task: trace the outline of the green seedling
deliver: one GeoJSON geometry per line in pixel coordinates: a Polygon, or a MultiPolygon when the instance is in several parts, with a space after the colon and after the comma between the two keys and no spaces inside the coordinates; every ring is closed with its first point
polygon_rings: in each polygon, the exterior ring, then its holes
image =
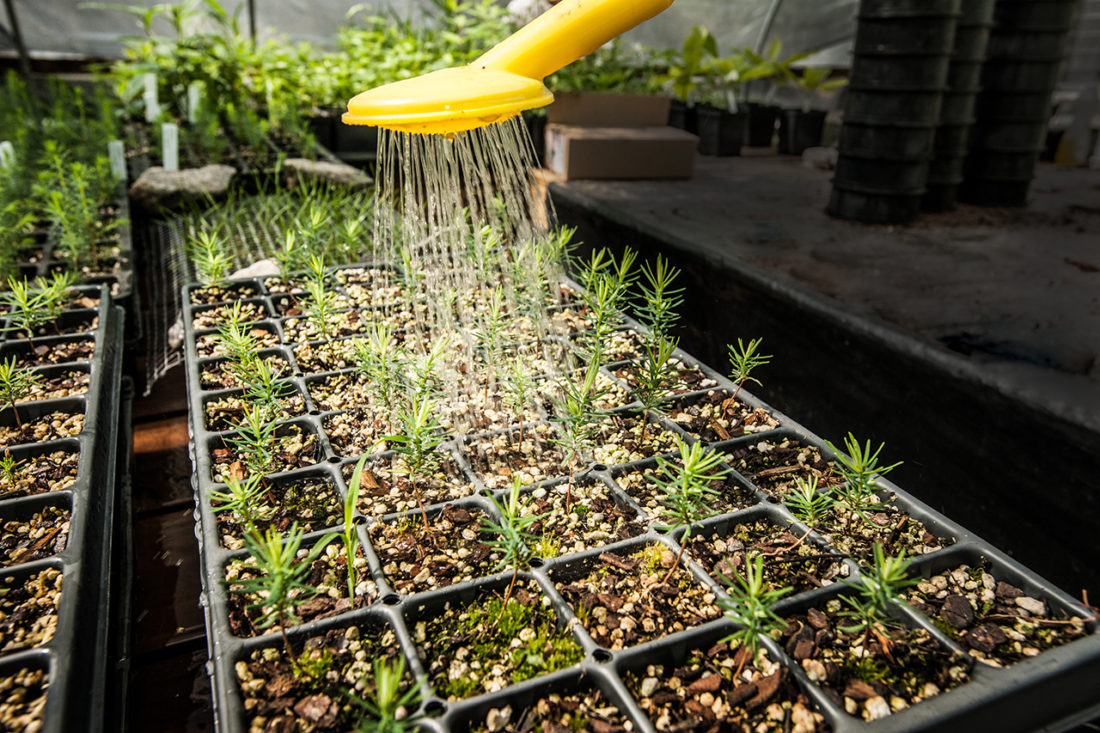
{"type": "Polygon", "coordinates": [[[226,479],[226,491],[209,490],[211,511],[215,513],[227,512],[231,514],[235,522],[244,525],[248,533],[256,534],[256,522],[270,520],[274,514],[274,508],[259,501],[268,490],[263,481],[263,475],[254,474],[243,480],[231,476],[226,479]]]}
{"type": "Polygon", "coordinates": [[[397,407],[394,416],[394,423],[401,431],[397,434],[384,437],[385,442],[393,444],[392,449],[403,457],[405,465],[404,469],[410,482],[421,513],[425,529],[429,529],[429,523],[416,478],[425,472],[433,470],[441,458],[436,449],[444,438],[441,426],[435,416],[437,401],[414,390],[409,396],[407,403],[397,407]]]}
{"type": "Polygon", "coordinates": [[[56,320],[64,310],[65,302],[72,295],[72,290],[76,283],[76,275],[71,272],[54,272],[45,283],[40,283],[42,287],[39,295],[43,312],[48,320],[56,320]]]}
{"type": "Polygon", "coordinates": [[[835,469],[845,481],[847,486],[842,488],[847,494],[865,497],[873,495],[875,490],[874,481],[875,476],[883,476],[903,464],[899,462],[886,466],[878,466],[878,457],[886,444],[882,443],[873,451],[869,440],[862,446],[852,433],[848,433],[844,441],[845,453],[830,442],[826,441],[827,446],[836,454],[837,463],[835,469]]]}
{"type": "Polygon", "coordinates": [[[677,370],[672,360],[679,341],[664,334],[647,340],[641,364],[634,370],[634,377],[637,383],[634,391],[643,408],[643,421],[648,423],[649,413],[653,410],[675,385],[677,380],[677,370]]]}
{"type": "Polygon", "coordinates": [[[561,427],[561,437],[551,441],[563,448],[563,465],[569,469],[569,478],[565,500],[565,511],[570,512],[575,469],[582,457],[592,451],[603,417],[597,407],[597,402],[608,390],[596,387],[600,367],[594,359],[589,364],[582,382],[565,375],[560,385],[563,397],[554,400],[554,416],[550,419],[561,427]]]}
{"type": "MultiPolygon", "coordinates": [[[[419,707],[422,697],[420,688],[415,683],[402,693],[401,688],[405,675],[405,660],[403,656],[398,656],[397,660],[392,666],[387,660],[379,658],[374,660],[374,694],[368,701],[348,691],[348,696],[365,713],[358,722],[356,729],[359,733],[405,733],[416,730],[421,714],[416,712],[408,712],[419,707]]],[[[364,688],[371,685],[364,679],[364,688]]]]}
{"type": "Polygon", "coordinates": [[[25,462],[21,460],[17,460],[11,455],[9,451],[5,450],[4,456],[0,460],[0,476],[2,476],[5,483],[14,488],[17,482],[17,474],[18,468],[25,462]]]}
{"type": "Polygon", "coordinates": [[[245,405],[242,422],[238,428],[236,436],[227,439],[228,443],[240,453],[244,467],[248,475],[265,475],[275,463],[277,452],[275,444],[275,423],[270,418],[268,410],[254,405],[245,405]]]}
{"type": "Polygon", "coordinates": [[[507,369],[501,380],[503,390],[502,397],[503,404],[516,418],[520,423],[520,444],[524,442],[525,438],[524,417],[526,408],[535,400],[536,381],[526,363],[522,358],[516,356],[507,363],[507,369]]]}
{"type": "Polygon", "coordinates": [[[234,363],[244,363],[253,357],[261,348],[259,339],[243,326],[245,321],[240,301],[236,301],[230,308],[225,321],[220,327],[215,337],[219,351],[234,363]]]}
{"type": "Polygon", "coordinates": [[[335,313],[337,308],[338,295],[334,292],[328,290],[323,278],[310,278],[306,283],[308,298],[304,308],[308,321],[320,334],[326,342],[331,342],[336,333],[335,313]]]}
{"type": "Polygon", "coordinates": [[[290,274],[303,269],[307,260],[306,251],[294,230],[286,231],[283,248],[275,248],[273,256],[279,267],[281,275],[284,280],[288,279],[290,274]]]}
{"type": "Polygon", "coordinates": [[[635,310],[638,319],[648,328],[653,342],[667,337],[679,319],[678,309],[683,303],[683,288],[672,288],[673,284],[680,274],[680,270],[670,265],[667,259],[659,254],[652,269],[647,263],[642,265],[641,297],[635,310]]]}
{"type": "Polygon", "coordinates": [[[0,293],[0,303],[7,311],[13,325],[19,330],[25,332],[28,340],[34,340],[35,331],[50,320],[50,314],[47,310],[42,290],[35,289],[24,279],[8,278],[8,291],[0,293]]]}
{"type": "Polygon", "coordinates": [[[233,263],[232,258],[227,251],[221,237],[214,231],[204,230],[195,233],[192,237],[188,247],[188,253],[196,271],[199,280],[206,288],[221,285],[227,280],[233,269],[233,263]]]}
{"type": "Polygon", "coordinates": [[[846,633],[862,632],[860,645],[870,633],[877,638],[885,652],[889,655],[890,643],[884,629],[889,620],[889,607],[902,601],[901,590],[916,584],[919,580],[907,578],[911,560],[906,558],[904,550],[896,557],[886,556],[880,543],[876,542],[873,547],[874,567],[866,572],[862,573],[858,584],[844,581],[848,585],[861,591],[858,596],[842,596],[841,600],[851,608],[840,614],[855,621],[852,625],[837,627],[846,633]]]}
{"type": "Polygon", "coordinates": [[[488,308],[482,320],[482,326],[476,333],[477,342],[482,351],[484,361],[488,371],[483,395],[486,399],[491,385],[494,381],[496,366],[502,359],[502,336],[506,328],[508,315],[504,306],[504,295],[502,287],[498,285],[493,290],[489,299],[488,308]]]}
{"type": "Polygon", "coordinates": [[[32,389],[42,383],[42,376],[31,369],[18,367],[17,358],[13,357],[0,363],[0,403],[7,403],[12,409],[17,425],[21,430],[23,425],[16,406],[17,402],[24,401],[30,394],[32,389]]]}
{"type": "Polygon", "coordinates": [[[344,507],[343,539],[346,553],[349,597],[354,604],[357,581],[355,563],[356,554],[359,546],[359,539],[354,519],[360,493],[362,474],[368,456],[364,456],[357,462],[348,485],[348,492],[345,498],[344,507]]]}
{"type": "Polygon", "coordinates": [[[366,378],[368,387],[374,400],[389,413],[391,412],[401,391],[405,385],[404,372],[406,356],[396,339],[392,325],[382,321],[373,322],[365,338],[356,339],[351,342],[353,359],[357,372],[366,378]]]}
{"type": "Polygon", "coordinates": [[[728,345],[731,367],[730,378],[737,384],[733,397],[735,399],[746,382],[750,381],[762,386],[762,381],[750,375],[758,368],[769,364],[772,356],[758,353],[759,346],[763,342],[760,338],[752,339],[746,346],[739,337],[736,348],[732,345],[728,345]]]}
{"type": "Polygon", "coordinates": [[[273,419],[281,414],[283,401],[294,392],[293,386],[286,382],[277,381],[281,375],[274,370],[269,362],[254,353],[250,353],[245,359],[239,362],[232,362],[228,368],[230,372],[242,385],[244,389],[243,398],[258,409],[264,411],[273,419]]]}
{"type": "Polygon", "coordinates": [[[483,516],[480,531],[492,535],[484,543],[500,552],[501,556],[494,570],[512,569],[512,578],[504,598],[504,607],[510,599],[520,570],[527,570],[534,553],[533,548],[540,538],[528,531],[531,526],[542,520],[544,516],[530,511],[528,502],[521,502],[519,493],[523,483],[517,475],[514,479],[505,504],[500,504],[492,494],[487,495],[501,517],[499,524],[483,516]]]}
{"type": "MultiPolygon", "coordinates": [[[[759,556],[747,563],[744,576],[733,570],[733,581],[718,573],[719,577],[725,585],[729,600],[721,599],[717,602],[725,613],[725,617],[742,627],[722,640],[736,642],[748,647],[755,658],[762,637],[784,629],[787,623],[773,611],[774,605],[793,590],[789,587],[769,590],[763,574],[763,558],[759,556]]],[[[739,676],[741,669],[740,665],[733,676],[739,676]]]]}
{"type": "Polygon", "coordinates": [[[666,494],[659,500],[662,506],[660,519],[666,523],[659,528],[666,531],[683,527],[684,533],[680,541],[680,549],[675,562],[661,582],[667,582],[679,565],[685,549],[690,541],[693,527],[700,522],[716,514],[710,503],[719,493],[710,487],[711,483],[725,478],[727,472],[721,468],[721,455],[704,447],[701,443],[694,443],[690,447],[677,435],[677,444],[681,460],[677,463],[662,457],[658,458],[659,475],[654,477],[654,481],[666,494]]]}
{"type": "Polygon", "coordinates": [[[835,501],[830,492],[818,493],[819,482],[817,476],[812,476],[808,481],[800,476],[795,479],[795,488],[785,499],[794,516],[809,527],[814,528],[820,523],[833,507],[835,501]]]}
{"type": "Polygon", "coordinates": [[[235,580],[227,587],[230,593],[256,596],[258,600],[248,605],[247,610],[260,610],[256,623],[257,628],[266,630],[278,624],[289,659],[297,672],[299,668],[285,628],[300,622],[295,610],[316,595],[318,591],[308,581],[311,566],[336,534],[326,535],[317,542],[305,557],[297,558],[305,533],[295,522],[284,539],[278,530],[270,527],[262,536],[253,532],[245,535],[246,548],[254,559],[260,573],[258,577],[235,580]]]}
{"type": "Polygon", "coordinates": [[[592,324],[588,334],[589,350],[593,361],[602,364],[604,340],[611,334],[629,291],[639,277],[633,269],[637,254],[628,247],[618,261],[605,249],[593,252],[589,260],[582,265],[579,277],[585,289],[583,297],[591,315],[592,324]]]}

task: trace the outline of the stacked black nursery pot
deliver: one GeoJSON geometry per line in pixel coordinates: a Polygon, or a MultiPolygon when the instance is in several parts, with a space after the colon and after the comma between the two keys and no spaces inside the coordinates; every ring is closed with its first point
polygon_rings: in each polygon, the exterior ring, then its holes
{"type": "Polygon", "coordinates": [[[940,212],[954,209],[959,185],[963,179],[963,167],[967,154],[970,132],[974,121],[975,107],[981,87],[981,76],[992,24],[995,0],[967,0],[962,6],[955,33],[955,44],[948,72],[947,84],[943,96],[939,126],[936,131],[933,157],[929,171],[923,205],[925,211],[940,212]]]}
{"type": "Polygon", "coordinates": [[[965,181],[959,192],[959,199],[968,203],[995,206],[1024,206],[1052,112],[1051,98],[1059,77],[1070,31],[1077,12],[1078,0],[997,0],[994,24],[982,73],[982,92],[977,103],[977,121],[971,133],[970,151],[965,170],[965,181]]]}
{"type": "Polygon", "coordinates": [[[919,213],[927,182],[935,135],[954,47],[955,31],[961,5],[960,0],[861,0],[853,63],[839,146],[839,156],[828,213],[834,217],[870,223],[903,223],[913,220],[919,213]]]}

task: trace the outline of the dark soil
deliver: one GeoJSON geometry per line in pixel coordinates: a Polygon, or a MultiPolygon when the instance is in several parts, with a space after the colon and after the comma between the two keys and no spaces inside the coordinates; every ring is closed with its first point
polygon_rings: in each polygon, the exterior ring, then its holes
{"type": "MultiPolygon", "coordinates": [[[[265,474],[279,473],[316,464],[322,454],[317,436],[297,425],[288,425],[280,428],[275,437],[275,458],[273,463],[265,470],[265,474]]],[[[212,449],[211,453],[214,464],[214,480],[223,482],[226,477],[235,477],[241,480],[248,477],[248,471],[243,462],[243,457],[229,441],[226,437],[223,441],[225,447],[212,449]]]]}
{"type": "Polygon", "coordinates": [[[675,731],[679,733],[732,733],[736,731],[814,732],[829,730],[829,726],[786,668],[771,661],[763,650],[752,659],[748,647],[731,647],[724,641],[705,649],[694,650],[680,665],[650,665],[643,671],[624,674],[624,681],[658,731],[675,731]]]}
{"type": "Polygon", "coordinates": [[[522,431],[518,429],[470,439],[464,447],[466,457],[476,475],[491,491],[511,487],[514,476],[519,476],[522,484],[527,485],[568,474],[561,449],[549,441],[558,437],[551,426],[543,424],[529,427],[522,431]]]}
{"type": "Polygon", "coordinates": [[[258,293],[254,287],[249,285],[233,285],[231,286],[212,286],[194,289],[190,293],[190,301],[192,305],[209,305],[257,297],[258,293]]]}
{"type": "Polygon", "coordinates": [[[0,427],[0,446],[9,446],[38,443],[75,436],[82,432],[84,423],[84,415],[59,412],[54,412],[35,419],[24,419],[21,429],[15,425],[0,427]]]}
{"type": "Polygon", "coordinates": [[[0,565],[9,566],[46,558],[59,553],[65,549],[69,533],[71,512],[60,508],[47,506],[26,520],[9,520],[0,525],[0,565]]]}
{"type": "Polygon", "coordinates": [[[934,621],[936,625],[983,663],[995,667],[1005,667],[1080,638],[1087,633],[1084,620],[1052,609],[1050,604],[1039,597],[1030,596],[1016,586],[996,579],[986,568],[963,565],[920,582],[908,595],[908,603],[934,621]]]}
{"type": "Polygon", "coordinates": [[[603,482],[595,479],[585,479],[575,483],[570,492],[567,482],[538,488],[531,492],[529,501],[521,511],[522,516],[541,515],[540,519],[532,524],[529,531],[543,540],[535,552],[545,557],[558,557],[632,538],[645,533],[648,525],[630,504],[617,502],[614,495],[603,482]],[[569,507],[567,512],[566,505],[567,491],[569,495],[569,507]]]}
{"type": "MultiPolygon", "coordinates": [[[[206,430],[213,432],[220,432],[234,430],[240,427],[245,416],[246,406],[252,404],[240,395],[231,395],[207,402],[204,406],[206,430]]],[[[278,421],[286,421],[304,415],[306,411],[305,401],[292,385],[284,382],[284,390],[288,397],[279,400],[281,412],[273,418],[278,421]]]]}
{"type": "Polygon", "coordinates": [[[867,567],[873,564],[873,544],[881,543],[887,556],[897,556],[903,549],[909,557],[929,553],[953,544],[954,538],[941,538],[928,531],[924,524],[910,516],[895,504],[885,503],[880,508],[862,512],[862,516],[841,505],[836,506],[816,529],[833,545],[856,560],[862,566],[867,567]]]}
{"type": "Polygon", "coordinates": [[[29,350],[14,354],[19,366],[41,366],[89,360],[94,356],[95,346],[95,339],[83,338],[78,339],[58,341],[47,344],[36,344],[29,350]]]}
{"type": "Polygon", "coordinates": [[[42,669],[23,668],[9,676],[0,677],[0,698],[4,701],[0,709],[0,727],[8,731],[38,731],[41,727],[44,713],[49,680],[47,672],[42,669]]]}
{"type": "MultiPolygon", "coordinates": [[[[651,467],[624,472],[615,476],[615,481],[622,490],[629,495],[652,517],[659,517],[665,509],[659,500],[668,494],[653,481],[661,470],[651,467]]],[[[723,480],[711,481],[710,488],[719,494],[710,500],[710,508],[717,514],[724,514],[746,508],[757,503],[757,498],[754,492],[740,484],[731,477],[723,480]]],[[[673,464],[679,459],[669,459],[673,464]]]]}
{"type": "Polygon", "coordinates": [[[387,443],[381,439],[391,433],[390,426],[378,410],[361,408],[325,417],[322,424],[333,450],[339,455],[346,458],[357,458],[362,455],[380,453],[387,450],[387,443]]]}
{"type": "MultiPolygon", "coordinates": [[[[204,365],[201,369],[201,386],[203,390],[212,390],[235,389],[243,386],[240,380],[232,374],[231,367],[232,363],[228,361],[220,361],[204,365]]],[[[262,359],[276,378],[289,376],[291,372],[290,364],[280,355],[272,354],[262,359]]]]}
{"type": "Polygon", "coordinates": [[[680,564],[669,574],[675,563],[675,553],[661,545],[652,544],[628,556],[605,552],[596,559],[555,571],[556,586],[572,608],[583,626],[597,644],[608,649],[622,649],[665,636],[716,619],[721,615],[712,592],[680,564]]]}
{"type": "Polygon", "coordinates": [[[10,481],[8,476],[0,474],[0,499],[10,499],[63,490],[73,486],[78,472],[79,453],[74,451],[59,451],[19,460],[10,481]]]}
{"type": "MultiPolygon", "coordinates": [[[[409,470],[402,457],[396,455],[369,461],[365,464],[360,483],[359,511],[366,516],[378,516],[415,510],[419,508],[414,487],[407,475],[409,470]]],[[[416,476],[416,488],[425,507],[472,495],[476,489],[465,475],[456,460],[447,453],[436,451],[438,466],[427,474],[422,472],[416,476]]],[[[343,474],[347,482],[351,480],[355,466],[350,464],[344,467],[343,474]]]]}
{"type": "MultiPolygon", "coordinates": [[[[718,383],[713,379],[709,377],[697,367],[686,365],[675,357],[668,362],[674,367],[671,374],[671,382],[666,394],[671,395],[676,395],[713,388],[718,383]]],[[[635,365],[629,365],[615,370],[613,374],[627,385],[629,389],[634,390],[638,388],[639,382],[636,375],[640,367],[635,365]]]]}
{"type": "MultiPolygon", "coordinates": [[[[196,340],[196,348],[198,356],[205,357],[226,356],[220,349],[220,342],[217,334],[199,335],[196,340]]],[[[280,341],[276,332],[267,327],[256,326],[247,332],[256,340],[258,348],[265,349],[278,345],[280,341]]]]}
{"type": "Polygon", "coordinates": [[[48,568],[18,581],[13,576],[5,576],[0,584],[0,652],[7,653],[44,644],[54,637],[58,621],[57,610],[60,602],[62,579],[62,572],[55,568],[48,568]]]}
{"type": "Polygon", "coordinates": [[[236,301],[231,305],[221,305],[203,310],[193,315],[192,326],[196,331],[201,330],[215,329],[226,323],[234,305],[240,303],[241,322],[246,323],[261,320],[269,317],[266,309],[262,304],[254,302],[236,301]]]}
{"type": "Polygon", "coordinates": [[[345,369],[354,365],[350,340],[339,340],[337,341],[298,345],[294,349],[294,355],[300,370],[305,373],[320,373],[345,369]]]}
{"type": "Polygon", "coordinates": [[[609,466],[627,464],[676,450],[676,435],[665,429],[660,423],[652,421],[643,422],[643,415],[613,415],[597,435],[594,456],[597,462],[609,466]]]}
{"type": "Polygon", "coordinates": [[[793,490],[796,477],[809,481],[816,476],[822,487],[838,484],[842,481],[833,475],[831,462],[825,460],[817,447],[804,445],[797,439],[786,438],[779,441],[761,440],[750,445],[728,450],[728,464],[762,490],[771,496],[781,497],[793,490]]]}
{"type": "MultiPolygon", "coordinates": [[[[258,531],[262,533],[271,527],[285,533],[296,522],[305,533],[337,526],[343,522],[342,500],[334,484],[326,480],[312,478],[286,482],[271,489],[261,496],[254,509],[256,515],[255,524],[258,531]]],[[[222,544],[229,550],[243,549],[244,524],[227,511],[216,513],[218,529],[222,544]]]]}
{"type": "Polygon", "coordinates": [[[583,691],[566,694],[551,694],[539,699],[526,708],[515,710],[510,706],[491,709],[482,724],[476,725],[471,729],[476,733],[571,733],[580,730],[592,731],[596,733],[626,733],[634,728],[624,715],[611,703],[607,700],[599,688],[590,688],[583,691]]]}
{"type": "Polygon", "coordinates": [[[754,409],[735,399],[732,393],[726,390],[711,390],[704,395],[676,400],[665,410],[671,420],[693,437],[707,443],[729,440],[748,434],[762,432],[780,427],[778,421],[765,410],[761,408],[754,409]]]}

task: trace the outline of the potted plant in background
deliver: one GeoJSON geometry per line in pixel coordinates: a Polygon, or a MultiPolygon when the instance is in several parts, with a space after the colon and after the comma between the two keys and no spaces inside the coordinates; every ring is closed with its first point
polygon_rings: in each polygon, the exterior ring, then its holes
{"type": "Polygon", "coordinates": [[[744,52],[737,52],[728,56],[707,59],[706,93],[702,97],[706,100],[697,107],[699,151],[703,155],[732,156],[740,155],[740,150],[745,140],[748,117],[744,92],[746,83],[769,76],[769,68],[753,62],[744,52]]]}
{"type": "Polygon", "coordinates": [[[664,55],[668,62],[668,72],[657,80],[660,84],[671,91],[673,99],[669,117],[669,125],[697,134],[698,126],[695,104],[699,93],[709,72],[710,61],[718,56],[717,41],[705,26],[695,26],[684,41],[682,48],[678,51],[670,50],[664,55]]]}
{"type": "Polygon", "coordinates": [[[763,54],[747,47],[741,51],[747,67],[745,73],[752,73],[754,79],[767,84],[767,89],[758,101],[749,101],[746,106],[748,121],[746,126],[747,134],[747,145],[755,147],[770,147],[775,133],[776,123],[781,111],[774,103],[774,97],[777,91],[782,85],[790,83],[795,75],[791,66],[806,57],[806,54],[795,54],[784,59],[780,57],[782,46],[780,39],[774,38],[763,54]]]}
{"type": "Polygon", "coordinates": [[[847,84],[847,80],[842,78],[831,78],[831,70],[823,67],[810,67],[804,69],[801,74],[792,74],[789,83],[798,90],[802,99],[802,107],[783,110],[779,122],[779,154],[800,155],[808,148],[818,146],[821,141],[827,114],[825,110],[813,108],[814,101],[827,93],[833,92],[847,84]]]}

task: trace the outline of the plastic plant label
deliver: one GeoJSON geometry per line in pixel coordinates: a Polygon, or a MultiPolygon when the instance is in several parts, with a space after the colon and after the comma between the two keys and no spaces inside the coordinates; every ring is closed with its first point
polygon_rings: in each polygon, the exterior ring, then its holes
{"type": "Polygon", "coordinates": [[[162,126],[162,137],[161,141],[162,155],[162,164],[165,170],[170,171],[179,171],[179,147],[178,142],[179,138],[177,125],[173,123],[164,123],[162,126]]]}
{"type": "Polygon", "coordinates": [[[145,118],[148,123],[153,123],[160,115],[160,110],[158,94],[158,86],[156,74],[148,73],[143,76],[144,88],[143,100],[145,107],[145,118]]]}
{"type": "Polygon", "coordinates": [[[9,169],[15,162],[15,152],[13,144],[9,141],[0,142],[0,169],[9,169]]]}
{"type": "Polygon", "coordinates": [[[201,87],[196,83],[188,84],[187,97],[187,103],[188,121],[193,124],[197,123],[202,95],[201,87]]]}
{"type": "Polygon", "coordinates": [[[112,172],[116,180],[122,181],[126,179],[127,175],[127,170],[123,143],[119,140],[113,140],[108,143],[108,155],[112,172]]]}

